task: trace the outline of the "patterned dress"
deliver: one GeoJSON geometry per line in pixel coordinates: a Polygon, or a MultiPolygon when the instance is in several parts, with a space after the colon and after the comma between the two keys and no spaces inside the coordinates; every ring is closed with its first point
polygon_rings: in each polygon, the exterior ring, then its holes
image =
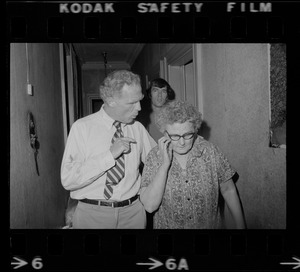
{"type": "MultiPolygon", "coordinates": [[[[198,136],[189,154],[186,169],[182,169],[179,163],[174,156],[169,172],[164,195],[160,206],[154,216],[154,229],[216,229],[222,227],[219,204],[219,194],[220,184],[227,181],[235,174],[235,170],[231,167],[227,159],[221,152],[218,147],[198,136]]],[[[146,187],[150,184],[162,162],[161,158],[158,151],[158,145],[149,152],[143,171],[142,182],[142,187],[146,187]]]]}

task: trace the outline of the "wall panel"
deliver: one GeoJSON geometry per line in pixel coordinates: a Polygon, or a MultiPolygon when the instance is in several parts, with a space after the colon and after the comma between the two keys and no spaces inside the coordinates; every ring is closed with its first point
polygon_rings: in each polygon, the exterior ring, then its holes
{"type": "Polygon", "coordinates": [[[64,216],[67,192],[62,187],[60,181],[60,166],[64,148],[61,85],[59,55],[59,44],[27,44],[27,59],[26,55],[26,43],[17,44],[11,44],[10,83],[10,203],[10,228],[57,228],[64,225],[64,216]],[[38,164],[40,175],[37,175],[33,151],[30,145],[28,123],[28,111],[33,113],[35,119],[38,139],[40,146],[38,154],[38,164]],[[26,91],[27,78],[33,86],[34,96],[29,96],[26,91]]]}

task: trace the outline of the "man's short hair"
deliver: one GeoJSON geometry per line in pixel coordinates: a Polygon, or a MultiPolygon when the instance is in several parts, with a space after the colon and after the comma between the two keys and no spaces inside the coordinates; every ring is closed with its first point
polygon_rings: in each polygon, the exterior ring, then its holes
{"type": "Polygon", "coordinates": [[[108,75],[100,86],[100,96],[104,102],[105,101],[110,97],[113,97],[120,94],[120,90],[122,89],[125,84],[130,85],[140,85],[140,76],[130,71],[126,70],[117,70],[108,74],[108,75]]]}

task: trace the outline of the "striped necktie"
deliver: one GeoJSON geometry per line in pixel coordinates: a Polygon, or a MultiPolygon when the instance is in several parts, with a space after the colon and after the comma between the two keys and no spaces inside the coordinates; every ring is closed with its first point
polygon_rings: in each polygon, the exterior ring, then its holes
{"type": "MultiPolygon", "coordinates": [[[[107,171],[107,175],[106,182],[104,190],[104,196],[106,199],[110,199],[113,193],[113,186],[119,183],[124,176],[125,174],[125,163],[124,154],[122,154],[116,161],[116,165],[107,171]]],[[[121,123],[117,121],[116,121],[112,124],[116,127],[116,131],[112,139],[112,144],[114,143],[117,138],[123,137],[123,133],[121,129],[121,123]]]]}

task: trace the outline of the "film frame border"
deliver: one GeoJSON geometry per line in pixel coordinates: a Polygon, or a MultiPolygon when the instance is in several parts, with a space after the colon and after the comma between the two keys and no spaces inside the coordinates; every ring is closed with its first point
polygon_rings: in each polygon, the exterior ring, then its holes
{"type": "MultiPolygon", "coordinates": [[[[291,269],[291,266],[287,267],[280,266],[280,261],[293,262],[292,257],[299,256],[299,223],[292,218],[297,211],[293,203],[287,201],[287,230],[257,230],[235,231],[231,230],[217,231],[188,230],[184,231],[169,230],[141,231],[125,230],[115,231],[111,230],[99,231],[89,230],[68,232],[64,230],[10,230],[10,255],[26,259],[31,270],[44,269],[51,270],[63,270],[78,269],[78,263],[73,263],[77,252],[79,258],[85,258],[80,263],[84,269],[89,270],[88,263],[91,269],[118,270],[148,270],[149,266],[142,267],[135,264],[139,262],[146,262],[152,257],[165,263],[172,258],[174,264],[169,270],[175,270],[179,268],[180,260],[186,259],[190,270],[214,270],[219,271],[245,269],[256,271],[291,269]],[[111,257],[117,247],[118,261],[111,257]],[[98,260],[100,256],[104,256],[105,260],[101,265],[98,260]],[[62,267],[55,266],[59,261],[64,262],[62,267]],[[108,237],[113,237],[113,246],[109,240],[108,237]],[[145,244],[149,245],[148,249],[143,248],[145,244]],[[205,244],[205,249],[198,245],[205,244]],[[136,243],[132,244],[132,238],[136,243]]],[[[290,49],[287,53],[287,59],[291,64],[288,68],[288,83],[289,87],[300,86],[296,82],[296,71],[299,71],[299,65],[296,60],[300,58],[296,41],[300,34],[299,21],[296,20],[298,4],[294,4],[296,9],[279,1],[272,1],[275,7],[277,2],[279,8],[270,14],[255,14],[255,18],[249,13],[235,13],[229,14],[220,9],[215,12],[205,12],[199,16],[195,13],[181,14],[166,13],[162,14],[141,14],[131,13],[104,14],[100,18],[86,14],[77,14],[74,20],[74,14],[62,15],[48,7],[47,3],[28,3],[14,2],[6,6],[15,5],[23,7],[15,11],[8,8],[7,25],[8,42],[149,42],[170,43],[175,42],[211,43],[220,42],[224,43],[281,42],[286,43],[290,49]],[[177,24],[178,16],[187,21],[185,25],[191,30],[183,33],[183,27],[177,24]],[[99,19],[98,27],[87,34],[84,30],[90,28],[99,19]],[[74,32],[69,26],[79,24],[82,31],[74,32]],[[156,24],[150,26],[145,23],[149,18],[155,20],[156,24]],[[258,27],[261,32],[249,34],[249,27],[253,31],[258,27]],[[107,31],[107,25],[113,26],[114,32],[107,31]],[[147,32],[140,28],[145,25],[147,32]],[[125,25],[125,30],[120,28],[125,25]],[[195,26],[201,25],[200,29],[195,26]],[[14,24],[13,29],[9,28],[14,24]]],[[[287,194],[293,196],[295,186],[287,182],[287,194]]]]}
{"type": "MultiPolygon", "coordinates": [[[[29,3],[25,1],[7,1],[7,36],[10,41],[19,42],[25,41],[30,42],[71,42],[141,42],[145,43],[158,42],[211,42],[215,43],[222,42],[226,43],[231,42],[280,42],[295,39],[295,35],[299,35],[299,23],[297,19],[297,3],[293,2],[273,1],[268,2],[271,6],[265,11],[259,11],[259,5],[265,2],[240,2],[218,1],[210,2],[206,0],[201,2],[203,6],[194,9],[189,8],[189,13],[185,11],[186,7],[181,7],[180,12],[173,12],[169,10],[162,12],[157,11],[149,6],[147,12],[137,6],[144,3],[137,1],[115,2],[117,1],[105,2],[65,1],[33,1],[29,3]],[[116,5],[112,12],[105,12],[104,3],[112,3],[116,5]],[[102,4],[103,12],[93,12],[98,4],[102,4]],[[91,12],[87,12],[83,5],[89,5],[93,8],[91,12]],[[228,12],[230,2],[235,4],[231,6],[232,11],[228,12]],[[69,5],[60,9],[59,5],[69,5]],[[72,9],[75,4],[77,8],[72,9]],[[241,9],[246,10],[241,13],[241,9]]],[[[193,3],[193,1],[176,1],[177,5],[184,3],[193,3]]],[[[161,3],[152,1],[147,4],[156,4],[158,8],[161,3]]],[[[175,4],[168,0],[163,3],[175,4]]]]}

